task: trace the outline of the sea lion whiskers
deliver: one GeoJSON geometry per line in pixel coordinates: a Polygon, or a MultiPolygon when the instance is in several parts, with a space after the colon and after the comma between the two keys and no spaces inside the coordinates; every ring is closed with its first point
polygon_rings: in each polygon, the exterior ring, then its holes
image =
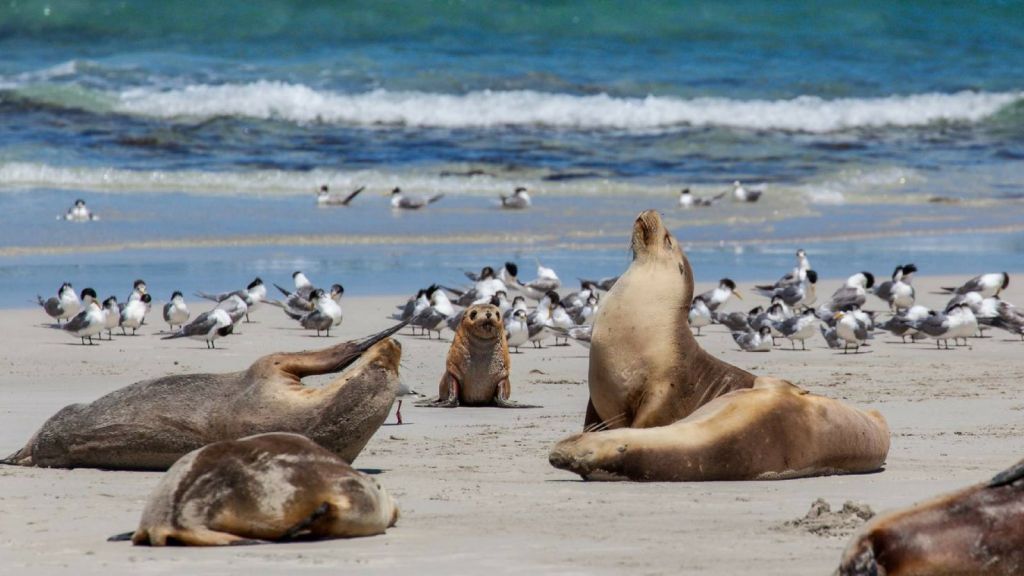
{"type": "Polygon", "coordinates": [[[590,432],[596,432],[605,430],[624,421],[626,417],[626,413],[620,413],[606,420],[594,423],[588,426],[584,430],[585,433],[590,432]]]}

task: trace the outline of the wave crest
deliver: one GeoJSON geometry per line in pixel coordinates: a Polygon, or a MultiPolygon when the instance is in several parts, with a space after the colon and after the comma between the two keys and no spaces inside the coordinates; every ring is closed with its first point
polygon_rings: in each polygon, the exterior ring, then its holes
{"type": "Polygon", "coordinates": [[[1024,92],[987,93],[966,91],[952,94],[932,93],[874,98],[823,99],[812,95],[783,100],[737,100],[713,97],[686,99],[671,97],[619,98],[606,95],[583,96],[525,91],[481,91],[458,95],[378,90],[357,95],[317,90],[304,85],[261,81],[247,84],[195,85],[176,90],[134,89],[121,93],[115,110],[124,113],[168,119],[188,118],[195,119],[229,116],[308,123],[317,122],[347,125],[395,125],[431,128],[490,128],[508,126],[541,126],[572,129],[652,130],[683,126],[822,133],[862,128],[922,126],[938,122],[977,122],[1024,98],[1024,92]]]}

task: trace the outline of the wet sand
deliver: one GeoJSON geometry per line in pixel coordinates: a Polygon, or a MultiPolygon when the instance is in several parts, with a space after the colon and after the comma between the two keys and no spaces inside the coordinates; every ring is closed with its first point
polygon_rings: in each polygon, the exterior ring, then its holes
{"type": "MultiPolygon", "coordinates": [[[[932,340],[909,345],[881,332],[863,354],[847,355],[827,349],[820,337],[808,342],[810,352],[775,350],[766,354],[741,353],[721,326],[707,328],[698,342],[712,353],[754,373],[784,377],[814,392],[882,411],[892,428],[892,445],[885,471],[871,474],[767,482],[653,483],[586,483],[547,464],[547,452],[557,440],[580,429],[587,398],[587,349],[577,346],[530,349],[512,357],[513,400],[544,406],[530,411],[485,408],[429,409],[403,404],[404,425],[396,426],[392,415],[354,464],[379,474],[378,478],[398,499],[403,517],[386,535],[364,539],[222,549],[148,549],[104,541],[107,536],[133,529],[159,473],[0,468],[0,563],[12,573],[120,574],[181,573],[189,574],[325,572],[346,569],[364,574],[424,573],[691,574],[826,574],[835,568],[849,532],[824,537],[784,523],[802,517],[819,496],[836,508],[851,499],[883,511],[989,477],[1021,458],[1019,439],[1024,432],[1024,342],[999,330],[952,351],[937,351],[932,340]]],[[[75,338],[47,327],[45,315],[39,310],[0,310],[0,328],[7,336],[0,357],[0,455],[14,452],[51,415],[68,403],[88,401],[142,379],[177,373],[239,370],[266,352],[316,348],[368,334],[391,324],[387,317],[400,298],[361,297],[344,300],[345,322],[335,337],[318,339],[296,327],[276,309],[263,307],[215,352],[192,340],[160,341],[154,334],[164,328],[156,305],[140,335],[82,347],[75,338]]],[[[441,342],[411,336],[403,332],[402,379],[424,394],[435,394],[451,333],[441,342]]],[[[937,308],[948,299],[929,290],[967,279],[916,278],[920,303],[937,308]]],[[[1024,304],[1024,288],[1012,282],[1005,299],[1024,304]]],[[[750,296],[727,307],[739,311],[766,301],[750,296]]],[[[822,281],[818,293],[828,295],[840,282],[822,281]]],[[[871,309],[884,308],[878,300],[869,299],[871,309]]]]}

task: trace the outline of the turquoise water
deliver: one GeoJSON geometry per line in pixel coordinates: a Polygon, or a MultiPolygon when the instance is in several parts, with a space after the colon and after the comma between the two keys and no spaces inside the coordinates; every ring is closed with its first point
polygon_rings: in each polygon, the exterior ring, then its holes
{"type": "Polygon", "coordinates": [[[921,272],[976,273],[981,265],[1015,269],[1023,262],[1017,226],[1024,220],[1024,11],[1021,2],[933,3],[833,2],[625,3],[363,2],[222,2],[214,3],[19,1],[0,6],[0,284],[0,305],[17,305],[37,291],[48,292],[74,270],[94,285],[144,270],[151,285],[187,289],[239,284],[260,269],[287,270],[303,262],[370,291],[404,292],[430,280],[433,271],[457,276],[460,267],[515,257],[563,260],[569,276],[621,268],[621,246],[633,214],[648,206],[664,210],[695,251],[706,250],[710,276],[775,277],[797,244],[821,252],[828,276],[846,275],[845,250],[874,256],[884,275],[893,251],[933,264],[921,272]],[[697,214],[677,215],[672,209],[679,187],[715,194],[736,179],[767,185],[765,200],[754,206],[723,205],[697,214]],[[381,195],[395,185],[414,193],[444,192],[449,196],[426,213],[395,218],[381,195]],[[366,184],[368,192],[348,211],[316,209],[311,190],[325,182],[339,190],[366,184]],[[493,198],[517,185],[529,186],[538,206],[529,216],[500,214],[493,198]],[[86,198],[102,220],[76,226],[53,219],[77,197],[86,198]],[[769,255],[786,253],[781,265],[769,255]]]}

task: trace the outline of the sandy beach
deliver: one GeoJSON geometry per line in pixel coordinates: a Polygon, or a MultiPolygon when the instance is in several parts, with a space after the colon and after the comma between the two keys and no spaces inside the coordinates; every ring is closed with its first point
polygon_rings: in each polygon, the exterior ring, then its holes
{"type": "MultiPolygon", "coordinates": [[[[403,405],[404,425],[396,426],[392,414],[354,464],[375,474],[399,501],[401,520],[386,535],[361,539],[220,549],[151,549],[104,541],[110,535],[134,529],[148,495],[161,474],[0,467],[0,564],[11,574],[292,573],[343,569],[364,574],[424,573],[667,574],[825,574],[834,569],[850,532],[820,535],[785,523],[803,517],[814,500],[822,497],[836,509],[850,499],[883,511],[987,478],[1019,459],[1024,405],[1024,342],[999,330],[952,351],[936,351],[933,340],[904,345],[883,332],[859,355],[836,353],[815,337],[806,353],[778,349],[766,354],[741,353],[722,326],[707,328],[699,343],[713,354],[755,373],[786,378],[814,392],[883,411],[892,429],[892,444],[885,471],[871,474],[767,482],[651,483],[588,483],[548,465],[547,452],[557,440],[581,428],[587,397],[588,350],[577,345],[530,350],[512,357],[512,399],[544,407],[525,411],[485,408],[431,409],[403,405]]],[[[368,334],[391,324],[387,317],[402,298],[356,297],[344,299],[345,321],[336,337],[318,339],[298,329],[276,309],[264,306],[215,352],[192,340],[160,341],[155,334],[163,328],[157,305],[138,337],[117,337],[98,346],[80,346],[75,338],[47,327],[45,315],[38,309],[0,310],[0,329],[9,336],[0,354],[0,454],[17,450],[48,417],[70,402],[85,402],[142,379],[177,373],[235,371],[270,351],[313,349],[368,334]]],[[[402,379],[424,394],[435,394],[451,333],[441,342],[411,336],[402,332],[402,379]]],[[[918,302],[936,308],[948,299],[931,291],[967,278],[917,277],[918,302]]],[[[1021,284],[1012,282],[1004,297],[1011,302],[1024,302],[1021,284]]],[[[765,300],[750,296],[727,307],[741,311],[765,300]]],[[[819,294],[830,294],[840,281],[819,282],[819,294]]],[[[872,310],[884,306],[871,298],[872,310]]]]}

